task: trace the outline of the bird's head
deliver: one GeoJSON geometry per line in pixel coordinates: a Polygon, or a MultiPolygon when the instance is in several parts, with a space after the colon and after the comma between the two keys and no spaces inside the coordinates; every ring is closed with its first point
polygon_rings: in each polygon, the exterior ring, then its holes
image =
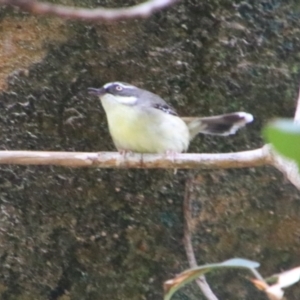
{"type": "Polygon", "coordinates": [[[98,89],[96,88],[88,88],[88,90],[89,94],[98,96],[101,100],[103,102],[111,102],[118,103],[126,105],[133,105],[138,101],[139,95],[144,91],[140,89],[135,86],[122,82],[111,82],[106,84],[102,87],[98,89]]]}

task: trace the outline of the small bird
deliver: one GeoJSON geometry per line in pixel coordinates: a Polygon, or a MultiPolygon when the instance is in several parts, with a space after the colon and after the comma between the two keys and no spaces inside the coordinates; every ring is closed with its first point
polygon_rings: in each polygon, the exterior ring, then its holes
{"type": "Polygon", "coordinates": [[[123,82],[110,82],[99,88],[88,88],[89,94],[98,96],[106,113],[110,134],[118,151],[123,153],[128,151],[142,153],[179,153],[187,151],[191,140],[199,133],[226,136],[231,134],[235,134],[238,129],[253,121],[253,116],[245,112],[237,112],[209,117],[179,117],[175,110],[160,97],[151,92],[123,82]]]}

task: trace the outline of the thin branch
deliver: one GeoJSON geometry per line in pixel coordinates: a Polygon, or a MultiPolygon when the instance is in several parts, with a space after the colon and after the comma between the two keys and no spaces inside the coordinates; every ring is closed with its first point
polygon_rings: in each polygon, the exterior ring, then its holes
{"type": "MultiPolygon", "coordinates": [[[[282,172],[289,181],[299,190],[300,190],[300,171],[296,163],[292,160],[286,158],[277,153],[274,149],[272,149],[270,145],[266,145],[265,147],[269,147],[269,156],[272,162],[271,164],[281,172],[282,172]]],[[[296,123],[300,123],[300,90],[299,88],[297,103],[295,113],[294,120],[296,123]]]]}
{"type": "Polygon", "coordinates": [[[153,13],[173,4],[179,0],[150,0],[143,3],[134,6],[122,8],[99,8],[91,9],[72,7],[61,5],[57,5],[45,2],[40,2],[33,0],[0,0],[0,5],[6,5],[15,6],[25,11],[38,15],[50,15],[55,16],[66,19],[78,19],[88,21],[109,21],[125,19],[134,18],[140,17],[145,18],[149,16],[153,13]]]}
{"type": "MultiPolygon", "coordinates": [[[[191,231],[190,232],[191,210],[191,205],[190,201],[191,197],[190,196],[192,185],[192,180],[188,179],[186,183],[185,190],[185,194],[183,207],[185,223],[184,226],[184,244],[186,253],[190,267],[191,268],[197,267],[197,263],[194,252],[192,244],[191,231]]],[[[205,276],[200,276],[196,281],[197,284],[205,296],[208,300],[218,300],[218,299],[213,292],[210,287],[206,280],[205,276]]]]}
{"type": "Polygon", "coordinates": [[[299,89],[297,103],[295,113],[294,120],[295,122],[300,123],[300,86],[299,89]]]}
{"type": "Polygon", "coordinates": [[[223,168],[221,169],[234,168],[241,168],[263,166],[271,163],[268,150],[264,148],[253,150],[233,153],[205,154],[177,154],[173,155],[155,154],[141,154],[135,153],[123,155],[115,152],[100,152],[96,153],[80,152],[58,152],[36,151],[0,151],[0,164],[36,165],[52,165],[74,167],[88,167],[111,168],[158,168],[181,169],[193,169],[197,168],[206,169],[223,168]]]}
{"type": "Polygon", "coordinates": [[[269,150],[270,156],[272,163],[272,165],[280,171],[299,191],[300,189],[300,175],[298,167],[296,163],[292,160],[286,158],[277,153],[274,149],[270,148],[272,147],[268,145],[270,149],[269,150]]]}

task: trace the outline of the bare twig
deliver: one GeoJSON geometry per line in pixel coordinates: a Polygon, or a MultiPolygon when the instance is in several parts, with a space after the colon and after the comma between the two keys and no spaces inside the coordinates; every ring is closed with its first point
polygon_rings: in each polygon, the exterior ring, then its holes
{"type": "Polygon", "coordinates": [[[300,123],[300,86],[299,88],[298,97],[296,107],[294,119],[295,122],[300,123]]]}
{"type": "Polygon", "coordinates": [[[109,21],[125,19],[134,18],[140,17],[145,18],[149,16],[153,13],[173,4],[179,0],[150,0],[143,3],[134,6],[123,8],[99,8],[91,9],[71,7],[61,5],[57,5],[45,2],[39,2],[35,0],[0,0],[0,4],[5,5],[9,5],[18,7],[22,10],[38,15],[50,15],[55,16],[66,19],[78,19],[88,21],[109,21]]]}
{"type": "MultiPolygon", "coordinates": [[[[191,268],[197,267],[197,263],[193,249],[192,242],[190,227],[191,215],[191,210],[190,195],[192,187],[192,179],[188,179],[186,182],[185,190],[185,194],[183,207],[185,223],[184,226],[184,244],[186,253],[190,267],[191,268]]],[[[218,299],[213,292],[210,287],[206,280],[205,276],[200,276],[196,281],[196,282],[203,293],[208,300],[218,300],[218,299]]]]}
{"type": "Polygon", "coordinates": [[[191,169],[198,168],[207,169],[220,168],[224,169],[231,168],[241,168],[263,166],[271,163],[268,153],[264,147],[256,150],[232,153],[210,154],[176,154],[172,156],[156,154],[140,154],[136,153],[124,155],[114,152],[101,152],[97,153],[79,152],[58,152],[36,151],[0,151],[0,164],[38,165],[53,165],[73,167],[88,167],[111,168],[152,168],[191,169]]]}

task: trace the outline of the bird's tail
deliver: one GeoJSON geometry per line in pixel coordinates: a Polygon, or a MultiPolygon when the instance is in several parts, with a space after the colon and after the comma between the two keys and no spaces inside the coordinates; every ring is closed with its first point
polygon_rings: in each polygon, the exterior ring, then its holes
{"type": "Polygon", "coordinates": [[[214,135],[218,135],[225,136],[235,134],[237,130],[243,127],[248,123],[253,122],[253,117],[251,114],[244,112],[237,112],[215,116],[210,117],[198,118],[183,118],[189,129],[190,133],[190,141],[199,133],[214,135]]]}

